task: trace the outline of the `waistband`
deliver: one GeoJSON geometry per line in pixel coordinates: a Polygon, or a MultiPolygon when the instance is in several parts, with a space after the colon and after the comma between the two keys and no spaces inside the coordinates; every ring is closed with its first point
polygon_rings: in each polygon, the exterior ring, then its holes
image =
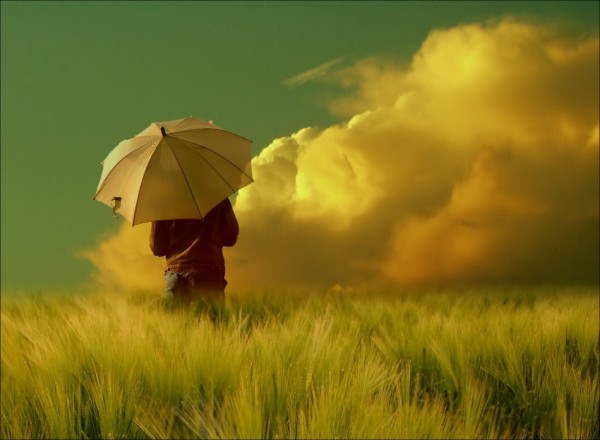
{"type": "Polygon", "coordinates": [[[197,263],[191,264],[187,263],[175,263],[167,265],[167,271],[174,272],[182,273],[189,272],[202,272],[225,273],[225,267],[223,264],[213,263],[197,263]]]}

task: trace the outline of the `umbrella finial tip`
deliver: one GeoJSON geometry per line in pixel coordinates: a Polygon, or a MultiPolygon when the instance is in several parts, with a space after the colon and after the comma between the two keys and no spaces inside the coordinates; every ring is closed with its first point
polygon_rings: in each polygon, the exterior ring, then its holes
{"type": "Polygon", "coordinates": [[[161,126],[160,128],[162,136],[165,137],[166,135],[165,129],[164,126],[161,126]]]}

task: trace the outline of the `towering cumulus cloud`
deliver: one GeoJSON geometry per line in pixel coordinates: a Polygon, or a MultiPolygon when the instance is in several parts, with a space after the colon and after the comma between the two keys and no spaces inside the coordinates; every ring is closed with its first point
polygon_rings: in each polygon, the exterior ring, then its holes
{"type": "MultiPolygon", "coordinates": [[[[496,23],[467,25],[431,33],[408,66],[396,66],[377,58],[362,60],[349,67],[336,66],[319,76],[320,80],[335,81],[353,91],[330,105],[332,111],[347,116],[347,122],[327,128],[304,128],[286,138],[276,139],[253,160],[255,183],[241,191],[234,206],[242,229],[238,244],[226,253],[231,288],[342,286],[421,286],[481,283],[598,283],[599,214],[598,37],[585,38],[566,35],[557,28],[507,19],[496,23]]],[[[95,263],[99,279],[117,279],[130,288],[128,278],[113,275],[114,260],[123,256],[110,252],[110,243],[137,247],[129,226],[87,255],[95,263]]]]}

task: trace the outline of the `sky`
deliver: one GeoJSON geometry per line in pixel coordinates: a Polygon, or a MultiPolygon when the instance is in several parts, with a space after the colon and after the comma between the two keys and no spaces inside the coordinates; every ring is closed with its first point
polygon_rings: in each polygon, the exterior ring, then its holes
{"type": "Polygon", "coordinates": [[[598,106],[598,2],[554,1],[486,2],[23,2],[1,1],[1,292],[94,287],[161,289],[164,262],[148,252],[148,224],[132,227],[93,199],[104,158],[121,140],[132,137],[154,121],[196,116],[252,139],[254,183],[239,192],[234,206],[241,230],[237,246],[226,250],[228,289],[321,287],[343,289],[359,287],[548,283],[573,284],[598,283],[598,106]]]}

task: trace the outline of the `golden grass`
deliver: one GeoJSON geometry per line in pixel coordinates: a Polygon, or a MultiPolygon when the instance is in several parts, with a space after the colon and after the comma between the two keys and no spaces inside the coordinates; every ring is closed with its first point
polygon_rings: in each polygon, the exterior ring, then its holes
{"type": "Polygon", "coordinates": [[[501,438],[597,438],[599,395],[598,290],[594,289],[548,289],[478,290],[466,292],[430,292],[342,294],[313,292],[232,297],[218,313],[168,307],[153,293],[23,296],[2,296],[1,332],[2,392],[1,438],[501,438]]]}

